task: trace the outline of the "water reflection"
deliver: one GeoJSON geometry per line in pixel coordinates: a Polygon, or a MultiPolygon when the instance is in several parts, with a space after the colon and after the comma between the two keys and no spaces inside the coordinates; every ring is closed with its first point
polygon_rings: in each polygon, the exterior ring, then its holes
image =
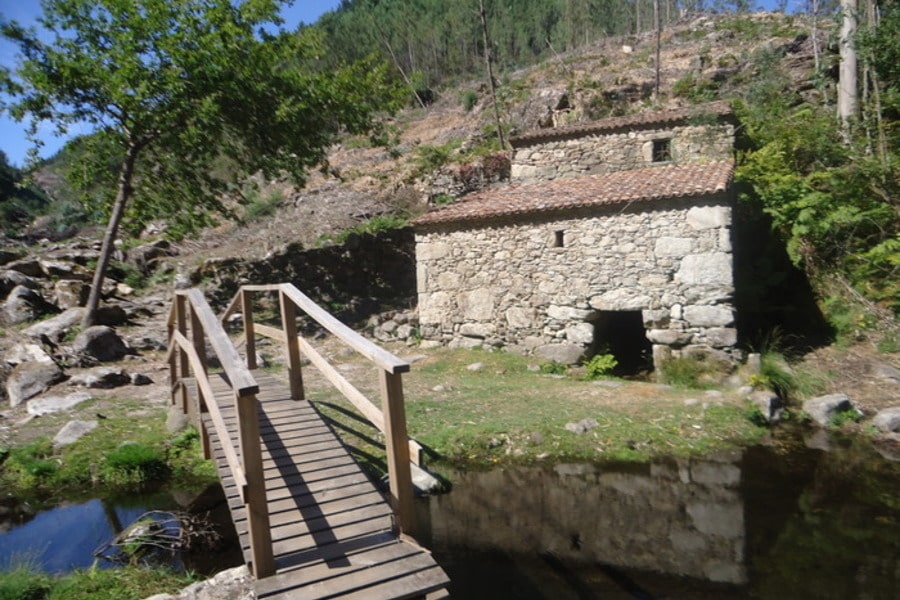
{"type": "MultiPolygon", "coordinates": [[[[150,510],[183,511],[202,516],[218,532],[213,547],[208,546],[197,552],[182,552],[172,555],[170,566],[205,574],[241,564],[242,558],[220,486],[212,486],[200,493],[165,492],[113,498],[96,498],[78,502],[70,502],[40,510],[32,510],[27,503],[7,502],[0,512],[0,570],[23,563],[49,573],[64,573],[75,569],[91,567],[95,562],[94,551],[109,543],[114,537],[150,510]]],[[[100,560],[98,566],[111,566],[116,563],[100,560]]]]}
{"type": "Polygon", "coordinates": [[[431,498],[419,507],[428,545],[451,576],[455,598],[637,598],[892,599],[900,599],[900,464],[884,460],[866,444],[839,443],[828,452],[799,445],[762,447],[698,460],[661,460],[646,464],[564,465],[452,473],[453,492],[431,498]]]}

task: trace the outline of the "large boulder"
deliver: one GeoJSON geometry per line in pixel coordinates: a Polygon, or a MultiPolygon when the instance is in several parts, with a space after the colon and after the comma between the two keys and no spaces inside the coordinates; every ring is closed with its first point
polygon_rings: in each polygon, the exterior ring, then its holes
{"type": "Polygon", "coordinates": [[[97,367],[83,372],[72,375],[69,381],[69,385],[106,389],[123,386],[131,383],[131,377],[124,369],[115,367],[97,367]]]}
{"type": "Polygon", "coordinates": [[[94,420],[88,421],[74,420],[68,422],[57,434],[53,440],[53,447],[56,449],[72,444],[98,427],[98,421],[94,420]]]}
{"type": "Polygon", "coordinates": [[[44,299],[39,292],[24,286],[16,286],[10,293],[4,304],[4,315],[9,323],[16,324],[32,321],[45,314],[55,312],[56,308],[44,299]]]}
{"type": "Polygon", "coordinates": [[[803,404],[803,409],[809,416],[812,420],[821,426],[828,426],[837,415],[847,412],[852,412],[858,415],[861,415],[860,411],[853,405],[848,395],[843,393],[835,393],[806,400],[803,404]]]}
{"type": "Polygon", "coordinates": [[[41,339],[45,337],[51,341],[58,342],[68,333],[74,328],[80,324],[84,314],[84,308],[70,308],[61,313],[43,321],[33,324],[21,331],[22,333],[34,339],[41,339]]]}
{"type": "Polygon", "coordinates": [[[54,292],[53,296],[55,304],[61,308],[67,308],[80,307],[85,305],[89,295],[90,285],[83,281],[70,279],[60,279],[54,285],[54,292]]]}
{"type": "Polygon", "coordinates": [[[116,361],[131,353],[131,351],[120,336],[110,327],[102,325],[97,325],[86,328],[77,335],[72,345],[74,352],[102,362],[116,361]]]}
{"type": "Polygon", "coordinates": [[[160,258],[173,256],[177,254],[170,242],[163,240],[158,240],[134,248],[129,251],[129,260],[135,264],[144,276],[146,276],[153,272],[157,266],[160,258]]]}
{"type": "Polygon", "coordinates": [[[877,413],[873,419],[872,424],[875,428],[884,433],[892,433],[896,432],[900,433],[900,406],[896,406],[883,409],[877,413]]]}
{"type": "Polygon", "coordinates": [[[18,271],[10,270],[0,272],[0,293],[4,296],[8,295],[16,286],[23,286],[32,289],[39,289],[40,286],[36,280],[18,271]]]}
{"type": "Polygon", "coordinates": [[[62,370],[56,364],[36,361],[30,361],[17,365],[11,372],[6,382],[6,391],[10,402],[10,406],[15,407],[28,399],[44,392],[53,385],[64,380],[65,376],[62,370]]]}

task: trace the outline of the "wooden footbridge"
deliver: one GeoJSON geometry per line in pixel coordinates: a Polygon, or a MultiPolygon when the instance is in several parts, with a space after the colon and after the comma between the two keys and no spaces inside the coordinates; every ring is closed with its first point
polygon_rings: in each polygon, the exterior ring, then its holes
{"type": "Polygon", "coordinates": [[[172,399],[194,418],[202,434],[204,452],[217,466],[246,560],[255,577],[256,597],[270,599],[354,599],[447,598],[448,578],[429,553],[412,540],[415,524],[410,459],[418,462],[421,448],[407,437],[401,378],[410,366],[349,329],[290,284],[242,287],[224,314],[217,318],[198,289],[177,291],[169,318],[169,358],[172,399]],[[370,481],[312,404],[305,399],[301,365],[301,353],[385,435],[390,488],[386,498],[370,481]],[[382,409],[371,402],[337,371],[313,346],[296,332],[299,310],[379,367],[382,409]],[[287,383],[257,369],[256,336],[272,337],[283,345],[287,367],[287,383]],[[277,302],[281,328],[254,322],[254,295],[263,295],[277,302]],[[235,313],[242,315],[244,359],[223,327],[235,313]]]}

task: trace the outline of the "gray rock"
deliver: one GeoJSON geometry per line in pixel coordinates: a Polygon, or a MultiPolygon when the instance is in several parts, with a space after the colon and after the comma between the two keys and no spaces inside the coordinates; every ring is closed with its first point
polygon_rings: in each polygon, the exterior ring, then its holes
{"type": "Polygon", "coordinates": [[[876,414],[872,421],[873,426],[880,431],[885,433],[900,432],[900,406],[886,408],[880,411],[876,414]]]}
{"type": "Polygon", "coordinates": [[[900,383],[900,369],[889,364],[884,363],[880,363],[873,366],[873,373],[876,377],[895,383],[900,383]]]}
{"type": "Polygon", "coordinates": [[[754,407],[755,407],[768,423],[776,423],[781,421],[784,416],[784,403],[775,393],[767,390],[752,391],[747,397],[747,401],[754,407]]]}
{"type": "Polygon", "coordinates": [[[69,385],[81,386],[91,388],[109,389],[125,385],[131,383],[131,377],[126,373],[124,369],[112,367],[98,367],[81,373],[73,375],[69,381],[69,385]]]}
{"type": "Polygon", "coordinates": [[[48,319],[34,324],[24,329],[22,333],[32,338],[41,338],[43,335],[52,340],[57,341],[61,340],[64,336],[74,328],[79,325],[83,317],[85,308],[69,308],[63,312],[48,319]]]}
{"type": "Polygon", "coordinates": [[[466,367],[468,371],[476,372],[484,369],[486,365],[482,362],[478,362],[470,364],[466,367]]]}
{"type": "Polygon", "coordinates": [[[103,362],[119,360],[131,352],[119,335],[111,327],[100,325],[89,327],[78,334],[73,342],[73,350],[77,353],[82,354],[103,362]]]}
{"type": "Polygon", "coordinates": [[[835,393],[807,400],[803,404],[803,409],[810,417],[815,422],[821,426],[827,426],[836,415],[845,412],[854,411],[858,414],[862,413],[854,406],[847,395],[843,393],[835,393]]]}
{"type": "Polygon", "coordinates": [[[5,265],[7,269],[18,272],[29,277],[40,278],[44,276],[44,273],[39,261],[35,258],[24,258],[5,265]]]}
{"type": "Polygon", "coordinates": [[[98,421],[94,420],[90,421],[85,421],[75,420],[67,423],[57,434],[53,440],[53,448],[60,448],[72,444],[98,427],[98,421]]]}
{"type": "Polygon", "coordinates": [[[246,566],[242,566],[220,572],[210,579],[192,584],[174,595],[170,594],[158,594],[144,600],[252,600],[256,597],[253,588],[253,579],[246,566]]]}
{"type": "Polygon", "coordinates": [[[128,315],[124,308],[117,305],[105,305],[98,308],[95,314],[95,323],[98,325],[104,325],[113,327],[125,324],[128,319],[128,315]]]}
{"type": "Polygon", "coordinates": [[[47,278],[54,279],[60,279],[89,281],[92,275],[88,270],[79,265],[57,260],[47,260],[41,259],[39,262],[42,272],[47,278]]]}
{"type": "Polygon", "coordinates": [[[8,263],[19,259],[23,257],[23,253],[19,249],[0,248],[0,265],[4,265],[8,263]]]}
{"type": "Polygon", "coordinates": [[[4,296],[8,295],[15,287],[20,286],[26,287],[32,289],[39,289],[40,285],[32,278],[17,271],[7,270],[0,273],[0,293],[4,296]]]}
{"type": "Polygon", "coordinates": [[[147,336],[132,339],[128,342],[133,349],[141,351],[162,351],[167,349],[167,344],[160,340],[159,339],[147,336]]]}
{"type": "Polygon", "coordinates": [[[54,362],[50,355],[46,352],[42,346],[32,343],[18,343],[9,349],[4,356],[4,360],[8,365],[13,366],[28,362],[36,362],[49,364],[54,362]]]}
{"type": "Polygon", "coordinates": [[[89,393],[83,392],[77,392],[62,396],[46,396],[30,400],[27,406],[27,410],[30,415],[39,416],[66,411],[88,400],[92,397],[89,393]]]}
{"type": "Polygon", "coordinates": [[[153,383],[153,380],[148,376],[144,374],[138,373],[132,373],[130,377],[130,381],[132,385],[137,386],[149,385],[153,383]]]}
{"type": "Polygon", "coordinates": [[[85,305],[89,296],[90,286],[82,281],[67,279],[57,281],[54,285],[53,301],[59,308],[69,308],[80,307],[85,305]]]}
{"type": "Polygon", "coordinates": [[[55,384],[65,379],[63,372],[55,363],[49,363],[34,361],[29,361],[16,366],[10,374],[6,382],[6,391],[12,407],[17,406],[23,402],[45,391],[55,384]]]}
{"type": "Polygon", "coordinates": [[[23,323],[37,319],[40,316],[54,311],[55,307],[45,300],[39,292],[24,286],[16,286],[9,294],[4,304],[4,313],[6,318],[9,323],[16,324],[23,323]]]}
{"type": "Polygon", "coordinates": [[[189,416],[185,414],[180,405],[170,405],[168,411],[165,425],[167,432],[174,434],[182,431],[190,425],[190,420],[189,416]]]}
{"type": "Polygon", "coordinates": [[[598,422],[596,420],[589,418],[585,418],[580,421],[567,423],[565,426],[566,430],[580,435],[598,426],[598,422]]]}
{"type": "Polygon", "coordinates": [[[584,348],[580,345],[563,343],[564,344],[546,344],[535,348],[534,353],[536,357],[562,364],[576,364],[580,360],[584,353],[584,348]]]}

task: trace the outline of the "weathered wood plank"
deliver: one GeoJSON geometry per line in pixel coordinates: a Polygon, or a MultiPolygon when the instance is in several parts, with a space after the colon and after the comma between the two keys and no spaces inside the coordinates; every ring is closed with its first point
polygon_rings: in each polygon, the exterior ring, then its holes
{"type": "MultiPolygon", "coordinates": [[[[265,485],[264,497],[276,574],[256,581],[257,598],[282,599],[292,598],[340,598],[377,599],[422,598],[446,588],[447,577],[427,551],[396,537],[393,512],[330,427],[308,402],[288,400],[290,392],[287,385],[261,372],[257,379],[262,390],[257,408],[260,474],[265,485]]],[[[246,561],[251,561],[248,512],[240,497],[240,488],[230,470],[222,441],[238,445],[240,438],[233,394],[224,376],[212,376],[211,390],[223,405],[220,413],[225,441],[214,428],[209,412],[201,416],[212,428],[209,439],[246,561]]]]}

